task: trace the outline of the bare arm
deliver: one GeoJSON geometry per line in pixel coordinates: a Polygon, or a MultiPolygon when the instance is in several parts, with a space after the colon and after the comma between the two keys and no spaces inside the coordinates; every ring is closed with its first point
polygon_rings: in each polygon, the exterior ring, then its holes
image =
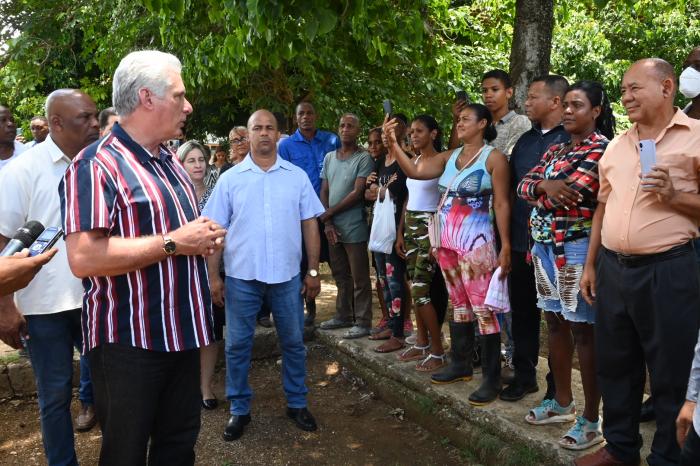
{"type": "Polygon", "coordinates": [[[378,195],[379,185],[375,183],[374,183],[372,184],[371,184],[366,188],[364,196],[365,200],[370,201],[374,201],[377,199],[378,195]]]}
{"type": "Polygon", "coordinates": [[[605,203],[599,202],[597,206],[592,220],[592,224],[589,241],[589,246],[580,283],[580,289],[582,296],[589,304],[593,305],[596,295],[595,285],[596,275],[596,259],[602,243],[601,237],[602,223],[606,207],[605,203]]]}
{"type": "Polygon", "coordinates": [[[453,150],[460,146],[460,141],[457,132],[457,124],[459,120],[459,115],[464,108],[468,105],[466,101],[462,100],[457,100],[452,107],[452,112],[453,118],[449,141],[448,148],[453,150]]]}
{"type": "Polygon", "coordinates": [[[322,221],[336,214],[347,210],[355,206],[363,200],[365,191],[366,177],[357,177],[354,183],[353,190],[348,193],[342,200],[332,207],[329,206],[324,214],[321,218],[322,221]]]}
{"type": "Polygon", "coordinates": [[[397,236],[395,244],[395,250],[398,256],[405,260],[406,252],[404,238],[405,217],[407,208],[408,195],[402,207],[401,214],[399,220],[399,224],[397,230],[397,236]]]}
{"type": "MultiPolygon", "coordinates": [[[[153,236],[134,238],[108,237],[105,230],[99,229],[72,233],[65,238],[69,264],[74,275],[80,278],[92,276],[111,276],[125,274],[164,260],[167,256],[163,248],[163,240],[161,236],[153,236]],[[100,261],[95,261],[94,257],[99,257],[100,261]]],[[[177,248],[176,255],[211,255],[217,249],[222,247],[225,230],[213,222],[201,217],[169,233],[177,248]]]]}
{"type": "Polygon", "coordinates": [[[43,265],[47,263],[59,251],[54,248],[44,253],[33,257],[28,257],[28,252],[19,253],[14,256],[8,257],[0,257],[0,296],[6,295],[23,288],[26,287],[43,265]]]}
{"type": "Polygon", "coordinates": [[[700,194],[681,192],[676,191],[674,197],[669,203],[671,207],[679,213],[691,218],[697,222],[700,222],[700,194]]]}
{"type": "Polygon", "coordinates": [[[389,141],[389,150],[396,159],[405,175],[409,178],[418,179],[433,179],[441,176],[444,171],[446,163],[450,156],[450,151],[443,152],[434,157],[427,159],[422,158],[419,164],[414,164],[405,152],[401,149],[400,145],[396,139],[394,128],[396,127],[396,120],[391,120],[384,123],[383,129],[389,141]]]}
{"type": "Polygon", "coordinates": [[[327,179],[323,179],[321,188],[320,193],[320,200],[324,208],[327,210],[329,206],[329,188],[327,179]]]}
{"type": "Polygon", "coordinates": [[[212,300],[218,307],[224,307],[225,286],[219,272],[223,251],[221,250],[217,250],[207,258],[208,274],[210,285],[210,291],[212,300]]]}
{"type": "MultiPolygon", "coordinates": [[[[302,227],[304,242],[308,263],[308,268],[318,270],[320,251],[320,237],[317,219],[314,217],[302,221],[302,227]]],[[[302,292],[307,300],[315,298],[320,292],[320,276],[311,277],[308,273],[304,278],[304,284],[302,292]]]]}
{"type": "Polygon", "coordinates": [[[333,223],[332,216],[327,215],[329,208],[329,187],[327,179],[323,179],[320,194],[320,200],[326,211],[319,219],[324,223],[324,234],[326,235],[328,242],[331,246],[336,244],[340,235],[333,223]]]}
{"type": "Polygon", "coordinates": [[[506,157],[498,150],[494,149],[487,161],[487,169],[490,169],[493,182],[494,200],[494,207],[497,226],[501,242],[501,250],[499,254],[499,265],[501,268],[501,273],[500,278],[505,278],[511,269],[511,246],[510,229],[511,207],[511,190],[510,169],[506,157]]]}
{"type": "Polygon", "coordinates": [[[654,166],[651,172],[646,175],[642,181],[642,189],[643,191],[656,193],[658,200],[665,203],[677,212],[700,223],[700,194],[683,192],[675,190],[669,171],[669,167],[658,166],[654,166]]]}
{"type": "MultiPolygon", "coordinates": [[[[20,349],[23,347],[20,336],[26,336],[26,321],[14,302],[13,293],[10,293],[4,296],[0,296],[0,339],[8,345],[16,349],[20,349]]],[[[0,249],[4,248],[9,239],[0,234],[0,249]]]]}

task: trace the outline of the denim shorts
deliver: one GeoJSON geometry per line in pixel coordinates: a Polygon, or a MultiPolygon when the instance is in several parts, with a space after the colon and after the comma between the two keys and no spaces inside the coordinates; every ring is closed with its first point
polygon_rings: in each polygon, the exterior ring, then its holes
{"type": "Polygon", "coordinates": [[[581,296],[579,285],[582,272],[588,250],[589,237],[564,242],[564,247],[566,263],[560,270],[556,268],[555,262],[554,245],[535,242],[532,251],[538,299],[538,307],[547,312],[560,313],[565,320],[575,322],[595,324],[595,310],[581,296]]]}

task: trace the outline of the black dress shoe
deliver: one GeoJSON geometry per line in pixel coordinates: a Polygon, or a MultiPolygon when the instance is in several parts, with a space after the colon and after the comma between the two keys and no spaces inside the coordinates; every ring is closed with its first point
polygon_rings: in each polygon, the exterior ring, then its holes
{"type": "Polygon", "coordinates": [[[515,382],[504,389],[500,394],[500,399],[504,401],[514,402],[522,399],[528,394],[537,392],[539,389],[538,385],[536,384],[524,386],[517,382],[515,382]]]}
{"type": "Polygon", "coordinates": [[[640,422],[647,422],[651,421],[655,419],[655,414],[653,402],[653,398],[650,396],[647,400],[643,402],[640,411],[640,422]]]}
{"type": "Polygon", "coordinates": [[[215,398],[211,399],[202,399],[202,407],[207,410],[213,410],[217,408],[218,406],[218,400],[215,398]]]}
{"type": "Polygon", "coordinates": [[[315,420],[311,414],[306,407],[302,408],[291,408],[287,407],[287,416],[294,420],[295,424],[301,429],[305,431],[313,431],[317,430],[317,425],[315,420]]]}
{"type": "Polygon", "coordinates": [[[248,414],[246,415],[232,415],[229,419],[225,428],[223,435],[223,439],[226,441],[230,441],[235,440],[241,437],[243,433],[245,426],[250,423],[252,417],[248,414]]]}

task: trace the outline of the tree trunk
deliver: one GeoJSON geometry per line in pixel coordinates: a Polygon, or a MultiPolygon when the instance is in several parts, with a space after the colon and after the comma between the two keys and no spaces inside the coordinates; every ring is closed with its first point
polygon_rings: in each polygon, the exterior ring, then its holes
{"type": "Polygon", "coordinates": [[[514,105],[516,111],[522,112],[527,94],[527,86],[536,76],[548,74],[549,70],[552,41],[552,34],[554,23],[554,0],[516,0],[516,12],[514,34],[511,50],[510,61],[510,73],[514,87],[514,105]]]}

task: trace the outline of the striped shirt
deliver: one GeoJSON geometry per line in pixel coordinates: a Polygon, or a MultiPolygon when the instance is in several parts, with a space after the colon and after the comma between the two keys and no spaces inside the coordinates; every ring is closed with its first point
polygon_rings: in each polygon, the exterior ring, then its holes
{"type": "MultiPolygon", "coordinates": [[[[184,169],[170,151],[162,145],[158,156],[152,156],[116,123],[109,135],[84,149],[74,160],[68,169],[59,188],[65,234],[104,228],[109,236],[131,238],[164,234],[196,219],[199,214],[195,191],[184,169]]],[[[213,342],[211,302],[205,259],[201,256],[184,256],[178,255],[123,275],[108,277],[89,277],[83,280],[84,291],[82,321],[85,352],[105,343],[114,343],[157,351],[183,351],[208,345],[213,342]]]]}

